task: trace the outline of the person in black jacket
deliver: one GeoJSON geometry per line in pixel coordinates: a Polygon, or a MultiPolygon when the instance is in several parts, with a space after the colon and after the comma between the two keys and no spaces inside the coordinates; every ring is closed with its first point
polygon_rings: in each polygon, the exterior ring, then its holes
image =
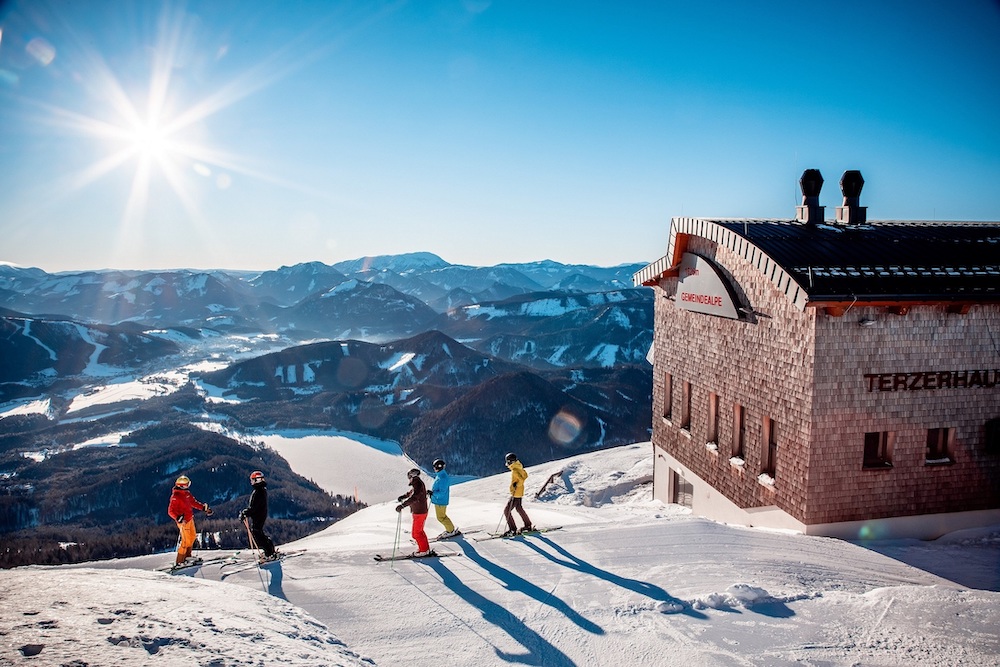
{"type": "Polygon", "coordinates": [[[240,518],[245,524],[249,519],[249,528],[257,547],[263,550],[263,559],[270,560],[276,558],[276,550],[272,541],[263,531],[264,524],[268,517],[268,504],[266,483],[262,471],[253,471],[250,476],[250,482],[253,488],[247,507],[240,512],[240,518]]]}

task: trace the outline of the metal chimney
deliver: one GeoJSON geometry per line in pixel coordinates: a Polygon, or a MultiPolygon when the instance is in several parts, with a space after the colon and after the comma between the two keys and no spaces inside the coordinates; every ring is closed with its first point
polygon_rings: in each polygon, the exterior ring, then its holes
{"type": "Polygon", "coordinates": [[[799,182],[803,197],[801,206],[796,207],[796,220],[806,224],[819,224],[824,223],[825,207],[819,205],[819,197],[824,181],[819,169],[805,169],[799,182]]]}
{"type": "Polygon", "coordinates": [[[867,219],[867,208],[859,205],[861,192],[864,185],[864,180],[860,171],[856,170],[849,170],[844,172],[840,182],[841,190],[843,194],[843,205],[836,208],[836,221],[841,224],[852,225],[864,224],[867,219]]]}

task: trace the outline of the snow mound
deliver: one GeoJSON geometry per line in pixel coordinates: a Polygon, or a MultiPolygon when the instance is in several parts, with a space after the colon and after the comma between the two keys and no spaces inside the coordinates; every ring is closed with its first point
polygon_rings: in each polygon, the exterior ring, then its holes
{"type": "Polygon", "coordinates": [[[636,452],[645,449],[642,445],[632,445],[602,452],[599,459],[593,459],[594,454],[584,454],[561,461],[555,470],[548,466],[542,472],[546,479],[537,495],[538,500],[561,505],[597,508],[610,504],[625,504],[648,501],[651,494],[650,486],[653,478],[653,463],[651,457],[642,457],[636,460],[636,452]]]}
{"type": "Polygon", "coordinates": [[[723,593],[713,593],[697,599],[692,604],[695,608],[702,609],[709,608],[719,610],[741,607],[749,607],[757,603],[774,601],[770,594],[763,589],[746,584],[734,584],[723,593]]]}
{"type": "Polygon", "coordinates": [[[239,586],[228,587],[221,596],[218,584],[195,579],[139,570],[61,569],[55,580],[53,568],[19,568],[17,577],[5,577],[0,587],[8,605],[18,605],[22,621],[9,628],[0,647],[0,664],[13,664],[21,657],[38,656],[43,664],[169,664],[216,665],[256,664],[361,666],[375,664],[348,650],[327,628],[290,603],[253,589],[239,586]],[[52,591],[54,581],[59,582],[54,595],[39,595],[39,591],[52,591]],[[150,600],[174,601],[166,604],[147,604],[150,600]]]}

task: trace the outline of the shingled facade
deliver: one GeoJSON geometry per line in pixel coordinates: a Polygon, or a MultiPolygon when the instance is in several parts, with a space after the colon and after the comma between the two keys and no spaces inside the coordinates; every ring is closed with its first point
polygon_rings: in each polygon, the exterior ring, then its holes
{"type": "Polygon", "coordinates": [[[846,172],[841,182],[845,202],[828,222],[819,203],[822,175],[809,169],[802,176],[803,203],[792,220],[674,218],[671,223],[666,256],[636,274],[633,282],[655,288],[653,456],[655,497],[688,505],[697,513],[728,522],[795,529],[806,533],[853,537],[908,536],[933,537],[958,527],[1000,522],[1000,223],[870,221],[859,201],[863,180],[859,172],[846,172]]]}

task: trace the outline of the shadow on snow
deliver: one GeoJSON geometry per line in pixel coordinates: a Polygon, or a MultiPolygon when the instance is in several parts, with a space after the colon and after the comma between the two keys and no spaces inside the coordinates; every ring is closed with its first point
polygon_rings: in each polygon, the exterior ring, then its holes
{"type": "Polygon", "coordinates": [[[544,543],[559,554],[558,556],[546,551],[531,540],[525,540],[524,544],[541,555],[554,563],[603,580],[625,589],[638,593],[658,602],[662,602],[683,608],[682,613],[695,619],[708,619],[706,615],[692,608],[690,604],[684,602],[674,597],[658,586],[649,583],[620,576],[592,565],[571,554],[563,547],[543,536],[533,538],[544,543]]]}
{"type": "MultiPolygon", "coordinates": [[[[496,656],[506,662],[549,667],[577,667],[573,661],[505,608],[482,595],[468,586],[441,561],[432,559],[426,563],[441,577],[443,584],[459,597],[480,612],[483,618],[505,632],[527,650],[528,654],[516,654],[504,651],[485,637],[478,635],[493,647],[496,656]]],[[[465,553],[486,569],[505,582],[509,589],[522,591],[539,599],[549,596],[545,593],[504,569],[493,565],[478,555],[471,546],[463,543],[465,553]]]]}

